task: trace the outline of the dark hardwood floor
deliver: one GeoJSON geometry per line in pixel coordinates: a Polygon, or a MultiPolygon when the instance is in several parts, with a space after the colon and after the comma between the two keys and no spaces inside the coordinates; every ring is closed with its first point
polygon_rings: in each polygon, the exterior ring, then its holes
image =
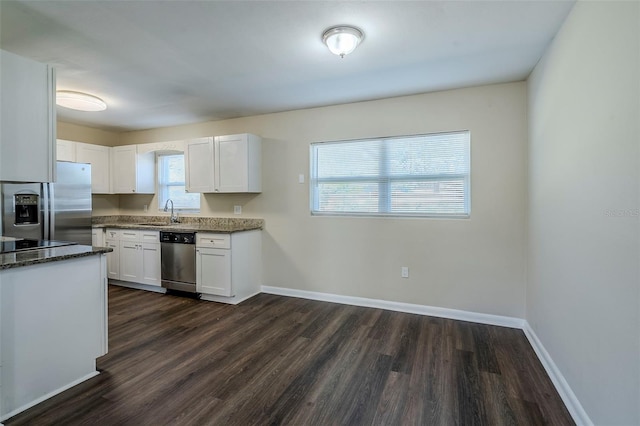
{"type": "Polygon", "coordinates": [[[8,425],[65,425],[86,424],[109,425],[332,425],[336,424],[357,425],[570,425],[573,421],[521,330],[381,310],[261,294],[237,306],[232,306],[111,286],[109,290],[109,353],[97,362],[102,374],[4,422],[8,425]]]}

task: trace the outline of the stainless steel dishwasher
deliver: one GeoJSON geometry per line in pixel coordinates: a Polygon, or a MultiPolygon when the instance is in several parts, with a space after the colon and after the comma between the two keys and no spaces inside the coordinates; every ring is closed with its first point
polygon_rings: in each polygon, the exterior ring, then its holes
{"type": "Polygon", "coordinates": [[[168,232],[160,231],[161,251],[161,283],[163,287],[169,290],[176,290],[185,292],[196,293],[196,256],[195,233],[191,232],[168,232]]]}

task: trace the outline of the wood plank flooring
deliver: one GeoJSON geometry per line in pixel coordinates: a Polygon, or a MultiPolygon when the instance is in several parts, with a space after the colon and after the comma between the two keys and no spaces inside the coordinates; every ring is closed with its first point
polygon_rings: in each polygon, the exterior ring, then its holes
{"type": "Polygon", "coordinates": [[[109,290],[109,353],[98,360],[100,375],[4,422],[8,425],[312,425],[569,425],[574,423],[521,330],[381,310],[261,294],[237,306],[220,304],[111,286],[109,290]]]}

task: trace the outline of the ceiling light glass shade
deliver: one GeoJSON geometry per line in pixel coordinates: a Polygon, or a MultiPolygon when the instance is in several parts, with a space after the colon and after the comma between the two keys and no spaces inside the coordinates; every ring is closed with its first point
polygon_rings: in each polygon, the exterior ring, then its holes
{"type": "Polygon", "coordinates": [[[106,110],[107,106],[105,102],[99,98],[85,93],[72,91],[57,91],[56,96],[56,101],[57,105],[75,110],[86,111],[101,111],[106,110]]]}
{"type": "Polygon", "coordinates": [[[364,38],[364,33],[360,30],[354,27],[344,26],[338,26],[327,29],[323,34],[322,39],[331,52],[342,57],[350,53],[361,43],[364,38]]]}

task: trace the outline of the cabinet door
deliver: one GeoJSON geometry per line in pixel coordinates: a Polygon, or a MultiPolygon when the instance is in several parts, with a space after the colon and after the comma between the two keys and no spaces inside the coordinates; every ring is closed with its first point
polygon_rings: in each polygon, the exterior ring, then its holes
{"type": "Polygon", "coordinates": [[[246,135],[230,135],[226,136],[216,137],[215,144],[215,164],[216,192],[246,192],[248,188],[248,147],[246,135]]]}
{"type": "Polygon", "coordinates": [[[113,192],[123,194],[136,193],[136,146],[122,146],[120,147],[114,147],[112,153],[112,162],[113,192]]]}
{"type": "Polygon", "coordinates": [[[160,286],[161,284],[161,268],[160,247],[160,243],[141,243],[142,257],[142,267],[141,282],[145,284],[160,286]]]}
{"type": "Polygon", "coordinates": [[[113,252],[107,253],[107,275],[109,279],[120,279],[119,264],[119,241],[115,240],[105,240],[105,246],[113,249],[113,252]]]}
{"type": "Polygon", "coordinates": [[[92,246],[104,247],[105,241],[105,232],[103,228],[92,228],[92,246]]]}
{"type": "Polygon", "coordinates": [[[215,186],[216,192],[227,193],[240,193],[244,192],[257,193],[262,191],[261,178],[261,138],[252,134],[239,134],[216,137],[214,153],[215,161],[215,186]]]}
{"type": "Polygon", "coordinates": [[[76,143],[71,141],[63,140],[57,140],[56,146],[57,148],[57,154],[56,156],[58,161],[76,162],[76,143]]]}
{"type": "Polygon", "coordinates": [[[142,268],[141,261],[141,251],[139,247],[140,244],[134,241],[124,241],[120,240],[120,280],[127,281],[140,282],[141,272],[142,268]]]}
{"type": "Polygon", "coordinates": [[[218,249],[198,248],[196,252],[196,287],[198,292],[202,293],[229,297],[232,296],[231,281],[231,251],[224,249],[218,249]]]}
{"type": "Polygon", "coordinates": [[[187,192],[199,192],[201,193],[214,192],[214,170],[213,137],[208,137],[188,141],[185,145],[185,183],[187,192]]]}
{"type": "Polygon", "coordinates": [[[46,65],[0,49],[0,133],[0,181],[37,182],[52,182],[55,177],[56,145],[55,74],[52,68],[46,65]]]}
{"type": "Polygon", "coordinates": [[[110,158],[111,148],[106,146],[78,143],[76,147],[76,161],[80,163],[91,163],[92,193],[97,193],[104,194],[110,192],[110,158]]]}

